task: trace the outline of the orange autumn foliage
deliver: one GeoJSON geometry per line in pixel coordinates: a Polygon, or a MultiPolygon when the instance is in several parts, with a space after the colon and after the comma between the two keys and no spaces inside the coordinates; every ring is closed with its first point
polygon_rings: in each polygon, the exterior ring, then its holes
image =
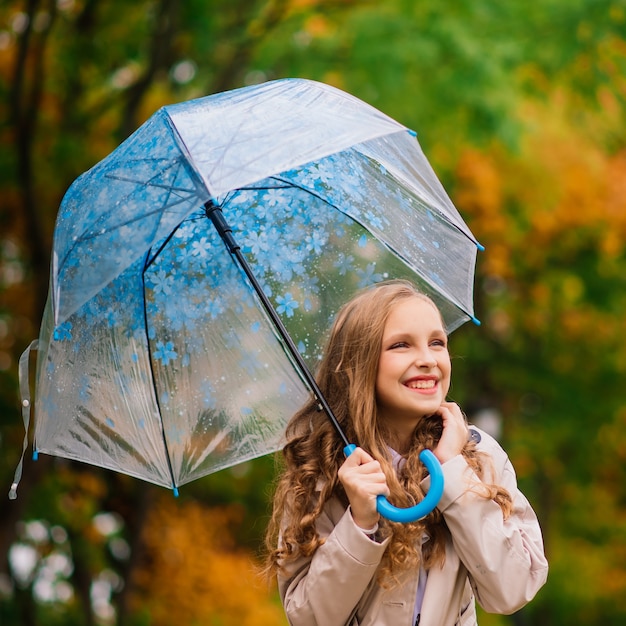
{"type": "Polygon", "coordinates": [[[527,105],[526,117],[533,120],[534,130],[528,133],[520,153],[512,154],[496,147],[482,151],[468,146],[461,155],[456,169],[457,187],[454,198],[461,212],[467,216],[478,236],[489,248],[487,267],[501,264],[502,258],[494,259],[492,245],[496,246],[496,257],[500,257],[503,251],[498,247],[503,241],[512,252],[520,245],[530,250],[564,243],[563,236],[577,229],[586,229],[596,236],[600,250],[611,256],[617,256],[622,253],[626,239],[626,149],[611,154],[583,131],[576,132],[568,122],[560,98],[555,95],[551,113],[536,105],[527,105]]]}
{"type": "Polygon", "coordinates": [[[179,503],[165,495],[158,502],[148,519],[143,534],[146,554],[139,569],[132,582],[131,606],[134,613],[149,616],[150,626],[171,626],[172,622],[180,626],[262,626],[284,624],[283,612],[279,603],[273,599],[267,585],[260,579],[251,555],[235,545],[231,528],[241,520],[237,507],[221,508],[210,508],[198,502],[179,503]]]}
{"type": "MultiPolygon", "coordinates": [[[[624,324],[614,313],[614,306],[605,310],[599,301],[590,298],[590,288],[597,289],[593,275],[609,283],[620,275],[621,260],[626,250],[626,149],[610,154],[583,130],[575,131],[565,121],[561,101],[555,96],[552,110],[538,110],[538,105],[527,113],[535,122],[534,131],[527,134],[519,153],[508,153],[496,147],[483,150],[468,148],[461,154],[456,171],[455,202],[478,238],[486,247],[487,253],[479,258],[479,271],[491,280],[496,279],[506,285],[505,298],[493,303],[494,332],[504,337],[506,329],[512,325],[529,332],[531,336],[543,337],[559,335],[568,341],[583,342],[591,333],[607,345],[614,343],[624,332],[624,324]]],[[[574,355],[563,355],[553,363],[559,370],[566,371],[574,366],[574,355]]]]}
{"type": "Polygon", "coordinates": [[[454,200],[479,236],[479,241],[489,249],[489,255],[484,259],[486,264],[485,273],[504,277],[508,275],[510,266],[509,247],[506,243],[510,235],[510,225],[507,221],[504,209],[504,199],[502,185],[502,174],[499,170],[495,156],[467,147],[461,155],[456,171],[457,187],[454,200]]]}

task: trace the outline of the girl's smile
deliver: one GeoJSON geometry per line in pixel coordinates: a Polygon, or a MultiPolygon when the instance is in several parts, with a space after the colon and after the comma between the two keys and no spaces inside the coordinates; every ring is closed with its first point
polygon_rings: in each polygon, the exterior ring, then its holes
{"type": "Polygon", "coordinates": [[[435,393],[437,390],[437,385],[438,381],[437,377],[431,376],[422,376],[420,377],[416,377],[403,382],[404,385],[411,389],[417,390],[422,393],[426,394],[431,393],[435,393]]]}

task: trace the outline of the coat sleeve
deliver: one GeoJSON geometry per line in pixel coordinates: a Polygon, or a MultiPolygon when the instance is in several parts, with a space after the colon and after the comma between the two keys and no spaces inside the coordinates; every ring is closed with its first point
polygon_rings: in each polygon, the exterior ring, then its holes
{"type": "Polygon", "coordinates": [[[513,498],[513,511],[505,521],[499,505],[481,495],[476,488],[481,481],[460,455],[443,464],[445,489],[438,507],[443,514],[451,535],[454,548],[468,571],[470,581],[479,604],[488,612],[509,614],[518,610],[532,599],[547,580],[548,565],[544,552],[542,535],[537,518],[527,499],[518,489],[514,469],[505,452],[493,438],[481,431],[481,443],[478,448],[490,454],[493,461],[493,482],[506,488],[513,498]]]}
{"type": "Polygon", "coordinates": [[[289,623],[293,626],[343,626],[348,623],[364,593],[373,579],[388,541],[380,543],[371,540],[356,526],[348,508],[335,525],[327,513],[322,514],[317,524],[318,532],[326,542],[317,549],[312,558],[302,558],[290,565],[287,573],[278,575],[279,592],[289,623]]]}

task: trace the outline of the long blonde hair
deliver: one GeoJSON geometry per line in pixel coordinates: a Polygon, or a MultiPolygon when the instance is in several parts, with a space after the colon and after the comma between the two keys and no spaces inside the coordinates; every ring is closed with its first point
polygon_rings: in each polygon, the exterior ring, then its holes
{"type": "MultiPolygon", "coordinates": [[[[422,419],[416,427],[403,468],[398,472],[393,468],[389,446],[392,434],[385,430],[383,419],[379,421],[375,393],[375,383],[385,323],[393,307],[403,300],[417,297],[436,305],[407,281],[387,281],[362,292],[341,308],[333,325],[316,378],[319,386],[349,441],[356,443],[380,461],[390,490],[389,500],[397,506],[411,506],[425,497],[420,485],[427,472],[417,457],[424,448],[433,449],[441,436],[442,424],[438,416],[422,419]]],[[[318,404],[313,397],[289,422],[286,432],[287,443],[283,449],[284,470],[276,487],[273,512],[266,537],[266,573],[273,575],[292,560],[300,556],[311,557],[323,542],[316,530],[315,523],[329,500],[335,496],[347,507],[348,501],[337,475],[339,468],[345,460],[342,442],[326,414],[319,410],[318,404]],[[316,495],[319,484],[322,490],[316,495]]],[[[423,559],[426,567],[444,560],[446,530],[441,513],[436,509],[424,519],[410,524],[393,523],[381,518],[380,533],[391,538],[379,579],[417,564],[423,559]],[[430,538],[422,555],[421,538],[426,531],[430,538]]],[[[485,497],[492,498],[501,506],[505,516],[509,516],[512,505],[509,493],[498,485],[484,485],[481,491],[485,497]]],[[[468,442],[462,453],[480,478],[484,477],[486,456],[477,451],[473,442],[468,442]]]]}

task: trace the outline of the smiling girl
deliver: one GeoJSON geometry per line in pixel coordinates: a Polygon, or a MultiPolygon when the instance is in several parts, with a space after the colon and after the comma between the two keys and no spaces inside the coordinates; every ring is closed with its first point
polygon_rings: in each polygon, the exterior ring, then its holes
{"type": "Polygon", "coordinates": [[[337,432],[313,399],[290,420],[284,451],[285,468],[276,490],[273,516],[268,531],[268,572],[278,575],[279,590],[290,625],[299,626],[387,625],[400,626],[447,626],[476,624],[475,600],[488,612],[513,613],[531,600],[546,580],[547,568],[540,528],[532,508],[517,487],[514,470],[505,452],[492,437],[467,423],[459,406],[446,400],[450,386],[451,366],[444,323],[435,304],[406,281],[389,281],[365,291],[346,304],[336,318],[316,380],[349,440],[360,445],[346,460],[337,432]],[[442,464],[445,491],[436,509],[422,520],[402,525],[379,517],[375,498],[381,493],[397,506],[406,507],[422,500],[430,482],[418,454],[426,448],[431,450],[442,464]]]}

